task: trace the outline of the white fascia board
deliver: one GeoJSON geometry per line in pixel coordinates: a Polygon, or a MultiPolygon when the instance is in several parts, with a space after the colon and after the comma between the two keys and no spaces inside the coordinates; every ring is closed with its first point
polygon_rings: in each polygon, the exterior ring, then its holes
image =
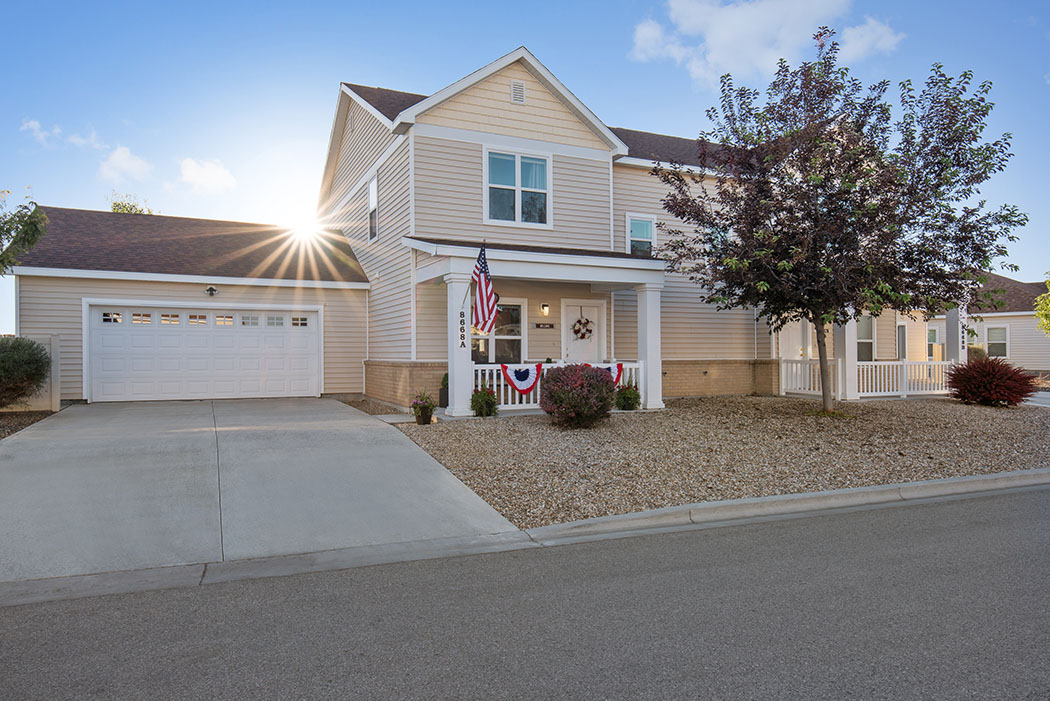
{"type": "MultiPolygon", "coordinates": [[[[501,274],[510,277],[564,280],[601,283],[663,283],[665,264],[662,260],[544,253],[488,248],[486,253],[493,275],[501,274]]],[[[410,239],[402,238],[402,245],[448,260],[447,267],[442,267],[443,272],[460,272],[471,273],[477,256],[478,248],[457,245],[437,244],[410,239]]],[[[419,275],[424,272],[426,268],[420,267],[419,275]]]]}
{"type": "Polygon", "coordinates": [[[341,91],[357,102],[362,108],[373,116],[389,129],[393,129],[394,123],[380,112],[366,100],[356,93],[350,87],[341,82],[341,91]]]}
{"type": "Polygon", "coordinates": [[[11,272],[17,276],[30,276],[153,282],[195,283],[200,284],[306,288],[349,289],[370,290],[370,282],[324,281],[232,277],[165,274],[134,272],[31,267],[15,266],[11,272]]]}
{"type": "MultiPolygon", "coordinates": [[[[991,317],[1009,317],[1032,316],[1036,315],[1034,309],[1033,311],[1009,312],[967,312],[966,316],[971,318],[976,317],[986,318],[991,317]]],[[[930,320],[943,320],[946,318],[944,314],[935,316],[930,320]]]]}
{"type": "Polygon", "coordinates": [[[329,208],[328,211],[322,212],[321,219],[328,219],[341,213],[350,201],[368,182],[377,177],[378,172],[405,141],[407,137],[403,135],[396,136],[375,162],[359,179],[352,187],[348,189],[337,203],[329,208]]]}
{"type": "Polygon", "coordinates": [[[338,154],[341,144],[347,116],[349,98],[341,88],[337,96],[337,106],[330,135],[329,144],[322,176],[322,180],[317,207],[319,211],[329,195],[334,176],[338,154]]]}
{"type": "MultiPolygon", "coordinates": [[[[650,170],[658,165],[664,170],[670,170],[669,164],[659,162],[652,160],[633,157],[622,157],[614,160],[614,165],[621,165],[645,168],[650,170]]],[[[713,170],[702,170],[695,166],[682,165],[678,168],[683,172],[698,175],[712,176],[713,170]]]]}
{"type": "Polygon", "coordinates": [[[617,156],[628,154],[628,148],[601,120],[574,95],[525,47],[520,47],[437,92],[420,102],[401,112],[393,121],[393,130],[398,133],[403,133],[414,123],[419,115],[516,62],[521,60],[528,71],[549,90],[556,95],[583,121],[609,144],[613,154],[617,156]]]}
{"type": "Polygon", "coordinates": [[[415,124],[409,133],[418,136],[473,143],[479,143],[490,148],[522,152],[540,153],[569,156],[579,158],[607,162],[610,157],[609,151],[598,149],[492,133],[428,124],[415,124]]]}

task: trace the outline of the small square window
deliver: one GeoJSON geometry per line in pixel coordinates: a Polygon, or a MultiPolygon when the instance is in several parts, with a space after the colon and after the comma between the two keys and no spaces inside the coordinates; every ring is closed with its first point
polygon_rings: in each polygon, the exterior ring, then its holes
{"type": "Polygon", "coordinates": [[[267,327],[284,327],[284,316],[267,315],[267,327]]]}
{"type": "Polygon", "coordinates": [[[291,325],[294,327],[306,327],[308,324],[307,317],[299,317],[293,316],[291,319],[291,325]]]}
{"type": "Polygon", "coordinates": [[[188,324],[192,326],[197,325],[195,326],[207,325],[207,314],[188,314],[188,324]]]}
{"type": "Polygon", "coordinates": [[[258,315],[241,315],[241,325],[247,327],[259,327],[259,319],[258,315]]]}
{"type": "Polygon", "coordinates": [[[215,320],[216,326],[233,326],[233,315],[215,315],[215,320]]]}
{"type": "Polygon", "coordinates": [[[180,315],[177,313],[162,313],[160,316],[160,321],[161,325],[178,325],[180,322],[180,315]]]}
{"type": "Polygon", "coordinates": [[[122,323],[122,314],[119,312],[102,312],[102,323],[109,323],[118,324],[122,323]]]}
{"type": "Polygon", "coordinates": [[[132,324],[151,324],[151,313],[132,313],[132,324]]]}

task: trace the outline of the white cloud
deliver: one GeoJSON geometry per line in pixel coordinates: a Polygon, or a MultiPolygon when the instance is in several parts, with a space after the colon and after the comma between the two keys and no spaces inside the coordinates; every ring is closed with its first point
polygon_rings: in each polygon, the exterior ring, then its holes
{"type": "Polygon", "coordinates": [[[104,150],[109,147],[98,139],[97,132],[92,128],[87,137],[76,134],[70,134],[66,140],[73,145],[80,147],[88,147],[99,150],[104,150]]]}
{"type": "Polygon", "coordinates": [[[891,27],[871,17],[866,17],[864,24],[846,28],[842,31],[840,54],[840,59],[847,64],[864,58],[875,53],[891,54],[905,35],[901,33],[894,32],[891,27]]]}
{"type": "Polygon", "coordinates": [[[109,153],[107,158],[100,163],[98,174],[100,178],[117,183],[127,180],[142,180],[147,178],[153,166],[143,159],[133,154],[127,147],[118,146],[109,153]]]}
{"type": "Polygon", "coordinates": [[[187,184],[197,193],[215,193],[234,188],[236,184],[236,178],[217,160],[204,160],[200,161],[190,158],[185,158],[180,161],[180,182],[187,184]]]}
{"type": "Polygon", "coordinates": [[[49,145],[49,139],[53,137],[58,137],[61,133],[61,128],[57,125],[53,126],[50,131],[43,129],[40,122],[34,119],[23,119],[19,131],[28,131],[42,145],[49,145]]]}
{"type": "MultiPolygon", "coordinates": [[[[820,25],[832,25],[850,10],[852,0],[670,0],[668,4],[669,28],[650,18],[636,25],[631,57],[639,61],[668,59],[686,68],[696,82],[714,87],[722,74],[731,73],[736,78],[768,77],[774,72],[780,57],[796,64],[805,50],[813,47],[812,36],[820,25]]],[[[891,52],[903,37],[888,26],[868,17],[864,25],[846,28],[842,34],[844,46],[848,36],[851,59],[856,60],[874,52],[891,52]]]]}

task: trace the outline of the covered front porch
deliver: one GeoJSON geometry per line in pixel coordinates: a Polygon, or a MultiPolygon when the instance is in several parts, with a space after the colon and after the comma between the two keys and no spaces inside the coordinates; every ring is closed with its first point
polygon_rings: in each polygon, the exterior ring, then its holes
{"type": "Polygon", "coordinates": [[[473,242],[406,237],[403,243],[414,251],[413,289],[431,299],[430,311],[421,312],[416,324],[422,334],[431,326],[431,340],[420,341],[420,347],[437,342],[436,315],[442,314],[447,338],[443,341],[448,363],[448,416],[469,416],[471,392],[483,385],[494,390],[501,410],[538,408],[543,377],[551,368],[570,363],[585,363],[609,369],[620,385],[629,384],[639,387],[643,408],[662,409],[660,318],[664,263],[612,252],[493,244],[487,246],[487,258],[500,307],[492,334],[481,334],[471,327],[471,276],[480,246],[473,242]],[[537,384],[522,393],[505,379],[503,365],[511,373],[541,366],[537,384]],[[614,292],[633,290],[631,318],[616,319],[614,292]]]}

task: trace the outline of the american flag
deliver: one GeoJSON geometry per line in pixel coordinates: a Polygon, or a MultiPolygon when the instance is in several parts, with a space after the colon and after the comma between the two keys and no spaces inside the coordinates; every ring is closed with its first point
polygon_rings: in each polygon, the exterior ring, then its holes
{"type": "Polygon", "coordinates": [[[494,291],[485,252],[485,245],[482,244],[472,275],[472,280],[476,283],[472,317],[472,324],[480,333],[491,333],[496,320],[498,297],[494,291]]]}

